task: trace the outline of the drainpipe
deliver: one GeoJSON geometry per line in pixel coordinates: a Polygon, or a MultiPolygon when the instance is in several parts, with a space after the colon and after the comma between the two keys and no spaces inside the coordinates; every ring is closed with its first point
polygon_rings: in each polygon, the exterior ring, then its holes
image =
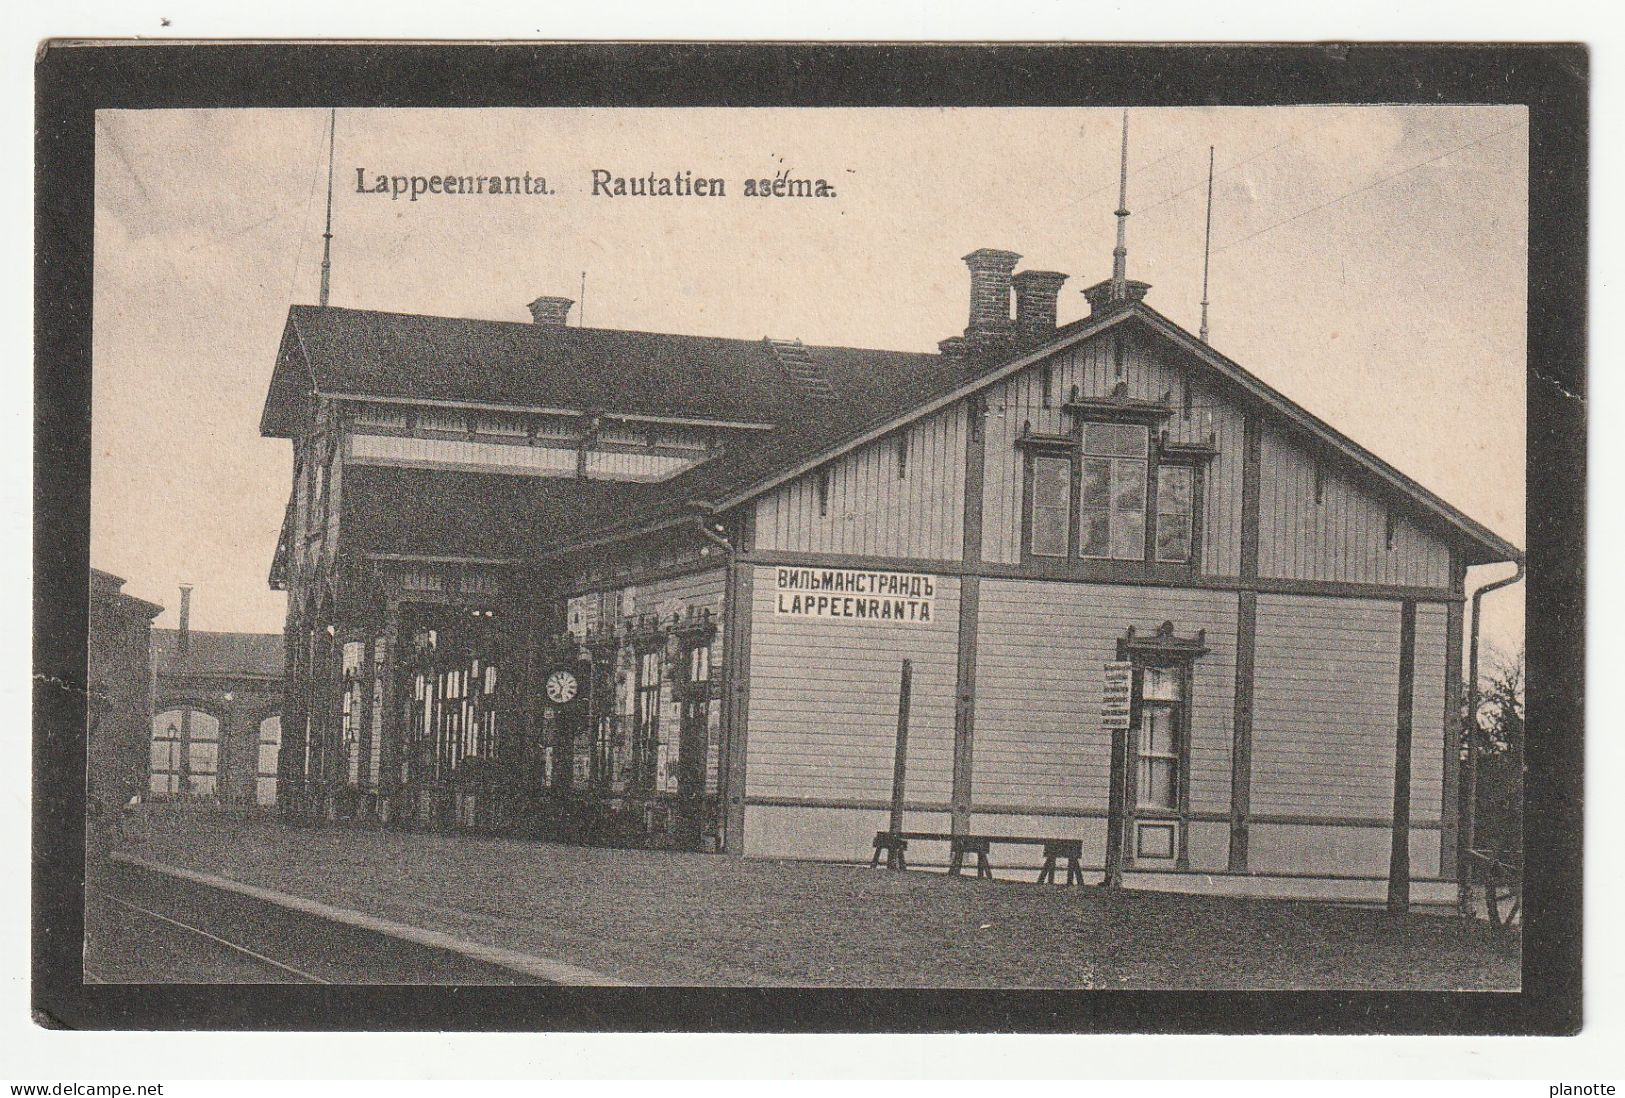
{"type": "MultiPolygon", "coordinates": [[[[1484,595],[1519,582],[1526,574],[1526,561],[1521,555],[1515,560],[1516,570],[1513,575],[1481,586],[1473,593],[1470,626],[1469,683],[1468,694],[1468,748],[1464,778],[1465,812],[1461,834],[1462,849],[1469,852],[1474,849],[1475,839],[1478,745],[1477,728],[1479,696],[1479,668],[1481,601],[1484,595]]],[[[1462,911],[1468,910],[1469,898],[1468,859],[1458,859],[1458,903],[1462,911]]]]}

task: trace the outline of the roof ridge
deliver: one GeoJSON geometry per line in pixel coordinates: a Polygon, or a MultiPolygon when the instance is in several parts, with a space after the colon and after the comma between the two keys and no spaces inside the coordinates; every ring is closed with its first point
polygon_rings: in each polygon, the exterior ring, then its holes
{"type": "MultiPolygon", "coordinates": [[[[343,313],[415,320],[425,320],[475,324],[496,325],[551,334],[566,333],[592,333],[655,337],[686,340],[720,342],[750,347],[760,342],[748,337],[677,332],[638,328],[620,328],[593,326],[554,327],[537,324],[533,321],[456,316],[433,313],[416,313],[391,310],[297,304],[290,306],[290,313],[297,311],[304,314],[343,313]]],[[[809,349],[813,347],[860,352],[934,357],[936,352],[903,350],[895,348],[871,347],[842,344],[828,344],[806,345],[799,339],[784,342],[809,349]]]]}

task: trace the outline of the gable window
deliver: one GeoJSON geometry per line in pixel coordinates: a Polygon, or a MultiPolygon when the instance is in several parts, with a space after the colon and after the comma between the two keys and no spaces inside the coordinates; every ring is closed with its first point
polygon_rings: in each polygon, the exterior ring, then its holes
{"type": "Polygon", "coordinates": [[[1188,465],[1162,465],[1157,470],[1157,509],[1155,533],[1156,561],[1178,564],[1191,560],[1194,518],[1194,470],[1188,465]]]}
{"type": "Polygon", "coordinates": [[[1079,555],[1088,558],[1135,560],[1144,559],[1149,431],[1144,425],[1097,422],[1085,422],[1082,433],[1082,472],[1079,525],[1079,555]]]}
{"type": "Polygon", "coordinates": [[[1127,399],[1121,385],[1110,400],[1081,400],[1075,391],[1062,408],[1076,420],[1065,434],[1036,434],[1025,421],[1014,445],[1025,454],[1025,492],[1022,535],[1022,559],[1058,558],[1075,563],[1067,570],[1085,576],[1133,577],[1156,570],[1172,579],[1202,557],[1204,469],[1217,454],[1211,433],[1205,441],[1172,439],[1156,425],[1172,415],[1171,391],[1159,403],[1127,399]]]}
{"type": "Polygon", "coordinates": [[[1071,502],[1072,462],[1070,456],[1053,454],[1035,454],[1031,464],[1031,512],[1029,520],[1029,552],[1035,556],[1066,558],[1069,549],[1071,502]]]}

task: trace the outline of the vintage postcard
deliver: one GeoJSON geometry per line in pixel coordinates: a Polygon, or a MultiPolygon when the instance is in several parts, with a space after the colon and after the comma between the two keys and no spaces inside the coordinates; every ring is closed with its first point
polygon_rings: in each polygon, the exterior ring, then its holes
{"type": "Polygon", "coordinates": [[[95,111],[88,717],[82,975],[85,985],[301,984],[1107,991],[1518,992],[1524,985],[1524,687],[1531,114],[1520,102],[773,106],[386,106],[331,103],[95,111]]]}

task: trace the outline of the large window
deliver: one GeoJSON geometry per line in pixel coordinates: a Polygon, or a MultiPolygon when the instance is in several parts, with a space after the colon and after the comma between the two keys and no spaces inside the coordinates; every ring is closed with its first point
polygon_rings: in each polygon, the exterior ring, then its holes
{"type": "Polygon", "coordinates": [[[1082,434],[1082,485],[1081,489],[1079,555],[1083,557],[1128,560],[1144,559],[1145,547],[1146,506],[1149,429],[1142,425],[1104,423],[1085,423],[1082,434]]]}
{"type": "Polygon", "coordinates": [[[344,688],[341,703],[341,729],[347,784],[353,788],[359,786],[361,753],[360,732],[362,718],[363,672],[364,645],[360,642],[349,642],[344,644],[342,651],[342,671],[344,688]]]}
{"type": "Polygon", "coordinates": [[[1199,553],[1202,464],[1214,454],[1209,446],[1157,442],[1145,422],[1087,421],[1071,436],[1036,436],[1024,433],[1019,444],[1028,450],[1024,554],[1032,558],[1071,558],[1085,561],[1190,564],[1199,553]]]}
{"type": "MultiPolygon", "coordinates": [[[[488,625],[464,628],[442,618],[443,628],[418,627],[413,639],[414,681],[408,732],[412,750],[403,761],[403,780],[448,780],[467,757],[495,757],[499,732],[499,714],[497,692],[498,666],[483,653],[496,647],[488,625]]],[[[359,690],[354,703],[359,706],[359,690]]]]}
{"type": "Polygon", "coordinates": [[[217,718],[198,710],[181,708],[165,710],[154,717],[150,757],[149,792],[161,798],[211,797],[216,793],[220,732],[217,718]]]}
{"type": "Polygon", "coordinates": [[[638,653],[636,688],[636,738],[635,743],[637,787],[640,792],[655,792],[663,783],[665,769],[661,736],[661,718],[662,652],[657,649],[638,653]]]}
{"type": "Polygon", "coordinates": [[[278,763],[281,735],[280,716],[270,716],[261,721],[258,732],[258,756],[256,780],[256,803],[261,806],[273,806],[276,802],[278,763]]]}
{"type": "Polygon", "coordinates": [[[1032,461],[1032,510],[1030,524],[1030,551],[1034,556],[1067,557],[1070,525],[1071,461],[1068,456],[1038,455],[1032,461]]]}

